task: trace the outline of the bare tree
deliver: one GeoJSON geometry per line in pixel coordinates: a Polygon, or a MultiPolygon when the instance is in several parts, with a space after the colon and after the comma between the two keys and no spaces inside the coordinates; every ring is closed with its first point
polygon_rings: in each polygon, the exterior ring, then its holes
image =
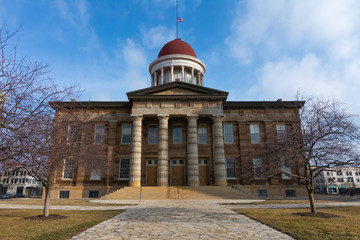
{"type": "Polygon", "coordinates": [[[312,213],[316,213],[316,209],[314,197],[314,178],[328,168],[359,165],[360,147],[360,132],[353,115],[349,114],[343,107],[341,103],[331,98],[314,98],[308,98],[303,108],[299,110],[299,115],[300,122],[294,122],[282,131],[277,130],[277,136],[267,143],[265,154],[269,160],[268,175],[280,174],[298,183],[305,185],[309,198],[312,213]],[[298,168],[298,172],[293,170],[298,168]]]}
{"type": "Polygon", "coordinates": [[[25,58],[19,58],[17,53],[16,44],[16,32],[12,34],[7,33],[2,26],[0,29],[0,52],[1,56],[0,69],[0,104],[1,108],[0,137],[0,162],[6,163],[13,162],[19,163],[23,167],[37,180],[42,182],[46,190],[46,195],[44,209],[44,216],[49,216],[49,200],[50,192],[53,180],[53,173],[58,166],[60,161],[54,156],[60,156],[67,152],[64,146],[56,146],[52,147],[52,143],[60,130],[61,126],[53,120],[55,112],[49,105],[49,101],[61,101],[68,99],[76,98],[78,92],[74,86],[64,87],[59,87],[52,82],[48,75],[47,65],[37,62],[32,62],[25,58]]]}

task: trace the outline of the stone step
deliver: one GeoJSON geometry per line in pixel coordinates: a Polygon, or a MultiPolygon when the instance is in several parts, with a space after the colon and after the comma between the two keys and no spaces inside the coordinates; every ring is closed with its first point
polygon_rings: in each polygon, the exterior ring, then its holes
{"type": "Polygon", "coordinates": [[[208,186],[194,187],[182,186],[180,187],[124,187],[120,189],[102,197],[102,199],[111,199],[134,200],[139,200],[141,195],[141,200],[164,200],[168,199],[183,200],[220,199],[233,199],[250,198],[250,194],[246,189],[242,190],[236,188],[225,186],[227,187],[217,186],[208,186]]]}

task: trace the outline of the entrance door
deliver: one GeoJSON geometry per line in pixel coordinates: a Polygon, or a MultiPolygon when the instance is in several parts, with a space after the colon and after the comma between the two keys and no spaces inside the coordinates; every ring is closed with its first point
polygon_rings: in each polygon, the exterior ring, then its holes
{"type": "Polygon", "coordinates": [[[173,186],[181,186],[185,185],[185,167],[184,160],[171,160],[171,180],[170,184],[173,186]]]}
{"type": "Polygon", "coordinates": [[[209,185],[209,173],[208,171],[209,167],[209,163],[208,165],[209,160],[205,159],[200,159],[198,160],[199,166],[199,185],[202,186],[209,185]]]}
{"type": "Polygon", "coordinates": [[[23,191],[24,187],[17,187],[16,195],[17,194],[23,194],[23,191]]]}
{"type": "Polygon", "coordinates": [[[146,185],[149,186],[157,186],[157,170],[158,160],[147,160],[147,164],[146,181],[146,185]]]}

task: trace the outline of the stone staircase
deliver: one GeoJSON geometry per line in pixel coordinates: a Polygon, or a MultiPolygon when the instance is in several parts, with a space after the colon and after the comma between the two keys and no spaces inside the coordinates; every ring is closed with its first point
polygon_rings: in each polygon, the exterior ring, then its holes
{"type": "Polygon", "coordinates": [[[100,199],[117,200],[140,200],[140,196],[142,200],[195,200],[218,199],[238,199],[255,198],[250,193],[249,189],[242,189],[238,187],[234,186],[207,186],[195,187],[181,186],[179,187],[173,186],[169,187],[124,187],[106,195],[100,199]]]}

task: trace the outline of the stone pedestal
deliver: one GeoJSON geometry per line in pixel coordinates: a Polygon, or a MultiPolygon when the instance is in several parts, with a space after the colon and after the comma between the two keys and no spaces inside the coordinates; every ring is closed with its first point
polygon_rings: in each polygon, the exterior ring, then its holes
{"type": "Polygon", "coordinates": [[[159,131],[158,152],[158,165],[157,178],[157,182],[158,186],[168,186],[168,176],[169,172],[168,168],[168,122],[169,116],[167,115],[158,115],[159,121],[159,131]]]}
{"type": "Polygon", "coordinates": [[[195,187],[199,186],[199,176],[198,155],[198,149],[197,128],[197,121],[198,115],[187,115],[188,122],[187,139],[187,153],[188,181],[188,185],[191,186],[195,187]]]}
{"type": "Polygon", "coordinates": [[[142,127],[142,116],[132,116],[133,124],[132,142],[131,149],[131,154],[130,171],[129,182],[129,186],[138,187],[140,187],[141,183],[141,145],[142,137],[141,139],[142,127]]]}

